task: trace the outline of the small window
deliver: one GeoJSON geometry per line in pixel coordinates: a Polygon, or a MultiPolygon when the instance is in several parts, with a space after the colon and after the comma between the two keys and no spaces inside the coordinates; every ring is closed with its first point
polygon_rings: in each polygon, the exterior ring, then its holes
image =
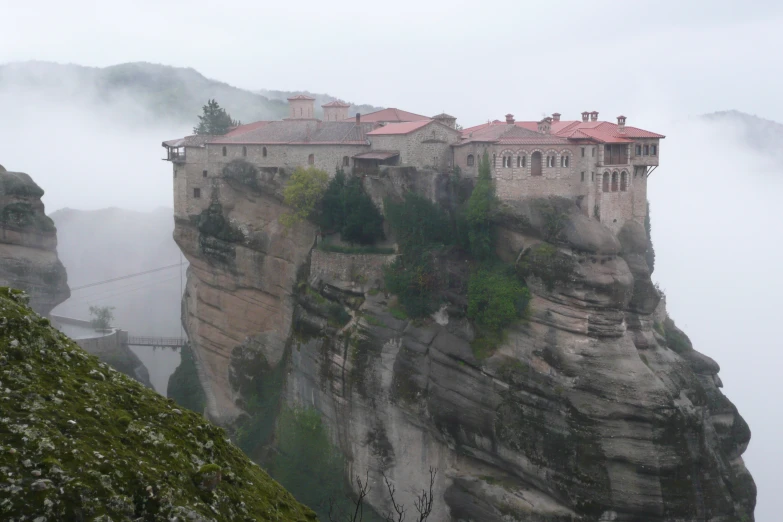
{"type": "Polygon", "coordinates": [[[612,192],[617,192],[618,190],[618,181],[619,175],[617,171],[613,172],[611,182],[612,182],[611,189],[612,192]]]}
{"type": "Polygon", "coordinates": [[[196,198],[200,198],[201,196],[200,188],[194,188],[193,191],[193,197],[196,198]]]}
{"type": "Polygon", "coordinates": [[[555,166],[556,155],[550,155],[548,156],[547,157],[547,166],[550,168],[554,168],[555,166]]]}
{"type": "Polygon", "coordinates": [[[467,157],[467,166],[474,166],[474,156],[471,154],[470,153],[467,157]]]}
{"type": "Polygon", "coordinates": [[[247,156],[247,148],[248,147],[244,146],[242,148],[242,156],[245,157],[247,156]]]}
{"type": "Polygon", "coordinates": [[[584,157],[585,157],[586,153],[586,149],[585,147],[581,147],[581,156],[584,157]]]}
{"type": "Polygon", "coordinates": [[[349,166],[349,161],[350,163],[349,156],[344,156],[342,162],[343,166],[349,166]]]}
{"type": "Polygon", "coordinates": [[[314,154],[310,154],[308,157],[308,165],[314,165],[314,154]]]}
{"type": "Polygon", "coordinates": [[[526,167],[526,157],[524,154],[521,158],[521,165],[523,168],[526,167]]]}
{"type": "Polygon", "coordinates": [[[591,147],[591,153],[592,157],[595,157],[595,147],[591,147]]]}
{"type": "Polygon", "coordinates": [[[652,156],[656,156],[657,154],[657,145],[651,145],[651,154],[652,156]]]}
{"type": "Polygon", "coordinates": [[[627,186],[628,176],[627,172],[623,171],[621,174],[620,183],[620,191],[627,191],[627,186]]]}
{"type": "Polygon", "coordinates": [[[227,149],[224,145],[222,148],[222,156],[227,156],[227,149]]]}
{"type": "Polygon", "coordinates": [[[267,149],[268,148],[264,147],[262,149],[262,155],[263,157],[267,157],[267,149]]]}
{"type": "Polygon", "coordinates": [[[591,172],[591,182],[594,182],[595,180],[595,173],[593,172],[591,172]]]}
{"type": "Polygon", "coordinates": [[[561,167],[565,167],[565,168],[569,167],[569,155],[565,154],[562,156],[561,157],[561,167]]]}
{"type": "Polygon", "coordinates": [[[585,180],[585,173],[583,170],[581,173],[581,182],[584,182],[585,180]]]}
{"type": "Polygon", "coordinates": [[[636,156],[641,156],[642,154],[642,146],[638,144],[635,147],[635,152],[636,156]]]}
{"type": "Polygon", "coordinates": [[[649,145],[645,145],[644,148],[644,155],[647,156],[649,155],[649,145]]]}
{"type": "Polygon", "coordinates": [[[202,172],[202,176],[205,178],[208,177],[208,172],[207,170],[203,170],[202,172]]]}
{"type": "Polygon", "coordinates": [[[610,173],[606,171],[603,175],[603,180],[602,184],[603,188],[603,192],[609,192],[610,177],[610,173]]]}

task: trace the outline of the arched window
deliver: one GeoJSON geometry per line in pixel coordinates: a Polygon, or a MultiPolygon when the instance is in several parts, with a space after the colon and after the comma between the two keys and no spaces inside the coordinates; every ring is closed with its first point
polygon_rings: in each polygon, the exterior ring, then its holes
{"type": "Polygon", "coordinates": [[[531,176],[542,176],[542,156],[541,152],[535,151],[531,156],[531,176]]]}
{"type": "Polygon", "coordinates": [[[314,154],[309,154],[308,159],[308,165],[314,165],[314,154]]]}
{"type": "Polygon", "coordinates": [[[470,153],[467,157],[467,166],[472,167],[470,166],[474,166],[474,156],[471,154],[470,153]]]}
{"type": "Polygon", "coordinates": [[[505,168],[507,167],[507,158],[506,156],[502,156],[502,167],[505,168]]]}
{"type": "Polygon", "coordinates": [[[629,174],[625,171],[624,170],[621,174],[620,183],[620,191],[627,191],[628,175],[629,174]]]}
{"type": "Polygon", "coordinates": [[[521,155],[521,167],[526,167],[526,155],[521,155]]]}
{"type": "Polygon", "coordinates": [[[547,158],[547,167],[552,168],[554,168],[555,167],[556,157],[555,155],[548,155],[547,158]]]}
{"type": "Polygon", "coordinates": [[[248,147],[244,146],[242,148],[242,153],[243,157],[246,157],[247,155],[247,148],[248,147]]]}
{"type": "Polygon", "coordinates": [[[608,171],[603,174],[602,183],[603,188],[603,192],[609,192],[610,174],[608,171]]]}
{"type": "Polygon", "coordinates": [[[222,156],[227,156],[227,149],[224,145],[222,148],[222,156]]]}
{"type": "Polygon", "coordinates": [[[568,154],[562,154],[561,157],[561,168],[567,168],[569,165],[569,158],[568,154]]]}
{"type": "Polygon", "coordinates": [[[614,192],[618,191],[618,181],[619,175],[617,171],[616,171],[612,173],[612,184],[611,188],[612,192],[614,192]]]}
{"type": "Polygon", "coordinates": [[[263,157],[267,157],[267,149],[268,148],[264,147],[262,149],[262,155],[263,157]]]}
{"type": "Polygon", "coordinates": [[[516,164],[517,168],[523,167],[522,166],[522,157],[520,154],[518,157],[517,155],[517,160],[516,164]]]}
{"type": "Polygon", "coordinates": [[[343,166],[349,166],[349,156],[343,156],[343,166]]]}

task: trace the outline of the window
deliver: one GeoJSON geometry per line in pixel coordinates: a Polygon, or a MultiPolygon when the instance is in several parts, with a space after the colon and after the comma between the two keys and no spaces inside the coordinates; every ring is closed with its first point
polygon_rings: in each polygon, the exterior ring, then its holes
{"type": "Polygon", "coordinates": [[[618,191],[618,181],[619,175],[616,171],[612,173],[612,184],[611,188],[612,192],[614,192],[618,191]]]}
{"type": "Polygon", "coordinates": [[[227,156],[227,149],[224,145],[222,148],[222,156],[227,156]]]}
{"type": "Polygon", "coordinates": [[[569,159],[569,155],[567,154],[565,154],[561,156],[561,167],[565,167],[565,168],[569,167],[570,162],[569,159]]]}
{"type": "Polygon", "coordinates": [[[592,157],[595,157],[595,147],[591,147],[591,153],[592,157]]]}
{"type": "Polygon", "coordinates": [[[644,148],[644,154],[645,156],[649,155],[649,145],[645,145],[644,148]]]}
{"type": "Polygon", "coordinates": [[[656,156],[657,154],[657,145],[651,145],[651,154],[652,156],[656,156]]]}
{"type": "Polygon", "coordinates": [[[343,166],[349,166],[349,156],[344,156],[342,162],[343,166]]]}
{"type": "Polygon", "coordinates": [[[595,180],[595,173],[593,172],[591,172],[591,182],[594,182],[595,180]]]}
{"type": "Polygon", "coordinates": [[[522,166],[522,156],[517,156],[517,168],[523,167],[522,166]]]}
{"type": "Polygon", "coordinates": [[[585,173],[583,170],[581,173],[581,181],[584,182],[585,180],[585,173]]]}
{"type": "Polygon", "coordinates": [[[242,148],[242,156],[245,157],[247,156],[247,148],[248,147],[244,146],[242,148]]]}
{"type": "Polygon", "coordinates": [[[521,162],[522,167],[526,167],[526,157],[524,154],[522,157],[522,164],[521,162]]]}
{"type": "Polygon", "coordinates": [[[474,162],[475,160],[473,155],[471,154],[470,153],[467,157],[467,166],[472,167],[470,166],[474,166],[474,162]]]}
{"type": "Polygon", "coordinates": [[[202,173],[202,175],[205,179],[208,175],[208,171],[207,170],[203,170],[202,173]]]}
{"type": "Polygon", "coordinates": [[[196,198],[200,198],[201,195],[200,188],[194,188],[193,191],[193,197],[196,198]]]}
{"type": "Polygon", "coordinates": [[[502,159],[502,167],[505,168],[507,167],[507,159],[509,159],[505,156],[503,156],[502,159]]]}
{"type": "Polygon", "coordinates": [[[547,158],[547,167],[552,168],[556,167],[555,166],[556,155],[548,155],[547,158]]]}
{"type": "Polygon", "coordinates": [[[531,176],[542,176],[542,156],[541,152],[534,152],[531,157],[531,176]]]}
{"type": "Polygon", "coordinates": [[[308,165],[314,165],[314,154],[309,154],[308,159],[308,165]]]}
{"type": "Polygon", "coordinates": [[[638,144],[635,147],[635,152],[636,156],[641,156],[642,154],[642,146],[638,144]]]}
{"type": "Polygon", "coordinates": [[[621,172],[620,185],[620,191],[627,191],[627,187],[628,175],[626,171],[621,172]]]}
{"type": "Polygon", "coordinates": [[[267,157],[267,149],[268,148],[264,147],[262,149],[262,155],[263,157],[267,157]]]}
{"type": "Polygon", "coordinates": [[[586,149],[585,147],[581,147],[581,157],[585,157],[586,153],[586,149]]]}
{"type": "Polygon", "coordinates": [[[610,174],[609,172],[605,172],[603,175],[603,184],[602,182],[603,188],[603,192],[609,192],[610,174]]]}

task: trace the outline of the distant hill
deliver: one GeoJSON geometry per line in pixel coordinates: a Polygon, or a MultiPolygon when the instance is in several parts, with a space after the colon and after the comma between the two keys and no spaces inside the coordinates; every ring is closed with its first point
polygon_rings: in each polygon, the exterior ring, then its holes
{"type": "MultiPolygon", "coordinates": [[[[273,91],[251,92],[206,77],[192,68],[182,68],[142,62],[121,64],[102,68],[46,62],[23,62],[0,65],[0,96],[22,92],[26,95],[38,94],[66,102],[86,105],[127,106],[137,109],[136,116],[144,122],[166,120],[172,123],[194,125],[202,107],[208,99],[214,98],[236,119],[246,122],[268,119],[279,119],[288,115],[286,98],[299,92],[273,91]]],[[[313,94],[318,101],[316,113],[320,113],[320,104],[337,99],[327,94],[313,94]]],[[[351,111],[367,112],[378,108],[367,105],[352,106],[351,111]]]]}
{"type": "Polygon", "coordinates": [[[783,158],[783,124],[738,111],[730,110],[707,114],[703,116],[706,120],[731,125],[739,130],[740,136],[747,145],[761,152],[783,158]]]}

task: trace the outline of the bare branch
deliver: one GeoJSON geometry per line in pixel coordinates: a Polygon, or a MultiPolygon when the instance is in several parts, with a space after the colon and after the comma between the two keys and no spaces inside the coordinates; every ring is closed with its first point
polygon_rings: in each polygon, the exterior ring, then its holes
{"type": "Polygon", "coordinates": [[[389,495],[391,503],[395,513],[389,512],[386,517],[386,522],[403,522],[405,518],[405,510],[404,506],[397,503],[394,496],[396,490],[394,486],[385,474],[382,473],[389,495]]]}
{"type": "Polygon", "coordinates": [[[430,478],[429,491],[423,490],[421,494],[414,500],[414,505],[419,515],[418,522],[425,522],[430,515],[433,507],[434,497],[433,491],[435,480],[437,473],[437,468],[430,467],[430,478]]]}

